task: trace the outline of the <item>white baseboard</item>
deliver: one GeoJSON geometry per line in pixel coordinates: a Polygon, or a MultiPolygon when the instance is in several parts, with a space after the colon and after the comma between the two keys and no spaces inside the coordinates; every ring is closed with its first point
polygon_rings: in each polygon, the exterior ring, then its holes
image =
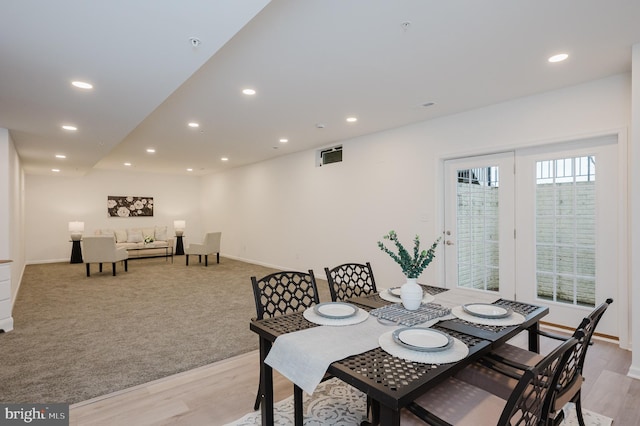
{"type": "Polygon", "coordinates": [[[640,367],[639,367],[632,365],[629,369],[627,376],[636,379],[640,379],[640,367]]]}
{"type": "Polygon", "coordinates": [[[0,320],[0,330],[4,330],[4,332],[8,332],[13,330],[13,319],[14,318],[11,317],[0,320]]]}
{"type": "Polygon", "coordinates": [[[69,263],[69,258],[64,258],[60,259],[56,259],[40,260],[35,260],[27,261],[26,260],[25,265],[38,264],[59,263],[69,263]]]}

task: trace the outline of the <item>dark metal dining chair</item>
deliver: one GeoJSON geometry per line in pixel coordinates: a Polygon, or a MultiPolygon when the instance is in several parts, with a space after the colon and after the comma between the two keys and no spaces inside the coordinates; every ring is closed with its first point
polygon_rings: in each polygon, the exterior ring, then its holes
{"type": "MultiPolygon", "coordinates": [[[[505,343],[484,357],[480,361],[469,366],[456,375],[456,377],[504,398],[512,391],[524,370],[542,359],[541,355],[510,344],[505,343]]],[[[588,347],[592,344],[592,337],[599,322],[613,299],[609,298],[603,303],[596,307],[588,316],[584,318],[574,332],[572,337],[577,339],[577,344],[561,373],[553,402],[550,408],[548,424],[559,425],[564,418],[563,407],[570,402],[574,402],[579,426],[585,426],[581,404],[581,387],[584,380],[583,375],[583,369],[588,347]]],[[[544,331],[537,331],[542,336],[565,342],[570,337],[558,335],[544,331]]]]}
{"type": "Polygon", "coordinates": [[[556,388],[562,371],[578,341],[572,337],[559,346],[535,365],[524,370],[516,385],[506,399],[504,399],[476,386],[454,377],[448,378],[409,404],[406,408],[423,421],[430,425],[487,426],[505,426],[509,425],[530,426],[539,426],[545,424],[555,394],[552,390],[556,388]]]}
{"type": "MultiPolygon", "coordinates": [[[[320,302],[313,270],[307,272],[287,271],[270,274],[260,279],[251,277],[257,315],[254,321],[302,311],[320,302]]],[[[296,416],[302,416],[302,389],[294,384],[294,404],[296,416]]],[[[255,411],[259,408],[263,393],[263,385],[260,381],[258,392],[254,406],[255,411]]],[[[297,417],[296,422],[301,421],[301,417],[297,417]]]]}
{"type": "Polygon", "coordinates": [[[325,267],[325,271],[329,286],[332,301],[339,301],[355,297],[372,294],[377,292],[375,281],[370,263],[365,264],[351,263],[346,263],[335,267],[331,269],[325,267]]]}

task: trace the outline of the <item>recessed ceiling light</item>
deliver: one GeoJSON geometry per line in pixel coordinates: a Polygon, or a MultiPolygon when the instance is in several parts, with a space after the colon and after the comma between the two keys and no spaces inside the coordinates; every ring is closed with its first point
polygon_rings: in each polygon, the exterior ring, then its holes
{"type": "Polygon", "coordinates": [[[228,157],[221,157],[221,161],[228,161],[229,160],[228,157]]]}
{"type": "Polygon", "coordinates": [[[147,151],[145,152],[150,153],[154,153],[157,151],[153,148],[149,148],[145,150],[147,151]]]}
{"type": "Polygon", "coordinates": [[[55,157],[59,159],[65,159],[66,157],[66,155],[60,154],[56,154],[55,157]]]}
{"type": "Polygon", "coordinates": [[[246,95],[255,95],[256,93],[255,89],[247,88],[242,90],[242,93],[246,95]]]}
{"type": "Polygon", "coordinates": [[[288,141],[288,139],[284,138],[279,139],[279,142],[282,143],[287,143],[288,141]]]}
{"type": "Polygon", "coordinates": [[[565,60],[568,58],[568,54],[564,53],[560,53],[562,54],[557,54],[552,56],[548,58],[548,61],[552,63],[560,62],[565,60]]]}
{"type": "Polygon", "coordinates": [[[187,126],[194,128],[198,128],[199,126],[199,124],[195,122],[191,122],[187,124],[189,125],[187,126]]]}
{"type": "Polygon", "coordinates": [[[89,83],[81,81],[73,81],[71,84],[76,87],[82,89],[88,90],[93,88],[93,85],[89,83]]]}
{"type": "Polygon", "coordinates": [[[352,123],[357,121],[357,118],[355,117],[348,117],[346,120],[347,122],[351,122],[352,123]]]}
{"type": "Polygon", "coordinates": [[[188,172],[192,172],[194,170],[192,168],[188,168],[186,169],[188,172]]]}
{"type": "Polygon", "coordinates": [[[55,173],[60,172],[60,169],[54,169],[56,168],[50,170],[53,172],[57,172],[55,173]]]}
{"type": "Polygon", "coordinates": [[[77,127],[70,125],[62,125],[62,128],[65,130],[72,131],[76,131],[77,129],[77,127]]]}
{"type": "Polygon", "coordinates": [[[132,165],[132,163],[128,162],[126,162],[122,164],[125,164],[123,165],[128,167],[132,165]]]}

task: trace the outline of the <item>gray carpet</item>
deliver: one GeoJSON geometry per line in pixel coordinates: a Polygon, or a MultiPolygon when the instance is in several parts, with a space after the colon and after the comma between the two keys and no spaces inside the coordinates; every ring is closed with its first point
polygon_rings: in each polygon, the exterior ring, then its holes
{"type": "MultiPolygon", "coordinates": [[[[189,268],[184,265],[184,257],[180,256],[172,263],[160,258],[130,260],[128,273],[119,264],[117,277],[111,276],[111,265],[105,265],[103,273],[98,273],[95,265],[90,279],[85,276],[85,265],[61,263],[27,266],[13,312],[14,330],[8,333],[0,333],[0,402],[48,403],[59,402],[74,403],[204,365],[256,349],[258,345],[258,336],[249,330],[250,318],[256,315],[250,280],[251,275],[261,277],[276,270],[221,257],[221,264],[197,264],[197,258],[191,258],[189,268]]],[[[327,282],[318,281],[321,300],[328,300],[327,282]]]]}

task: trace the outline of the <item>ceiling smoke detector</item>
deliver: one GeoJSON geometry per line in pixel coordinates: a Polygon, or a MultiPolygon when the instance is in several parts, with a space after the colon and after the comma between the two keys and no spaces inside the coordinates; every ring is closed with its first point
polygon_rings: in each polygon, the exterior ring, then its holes
{"type": "Polygon", "coordinates": [[[406,32],[409,28],[411,26],[411,22],[409,21],[405,21],[400,24],[403,30],[404,31],[406,32]]]}
{"type": "Polygon", "coordinates": [[[194,37],[190,37],[189,40],[192,46],[195,47],[199,47],[201,44],[201,40],[198,38],[194,37]]]}

